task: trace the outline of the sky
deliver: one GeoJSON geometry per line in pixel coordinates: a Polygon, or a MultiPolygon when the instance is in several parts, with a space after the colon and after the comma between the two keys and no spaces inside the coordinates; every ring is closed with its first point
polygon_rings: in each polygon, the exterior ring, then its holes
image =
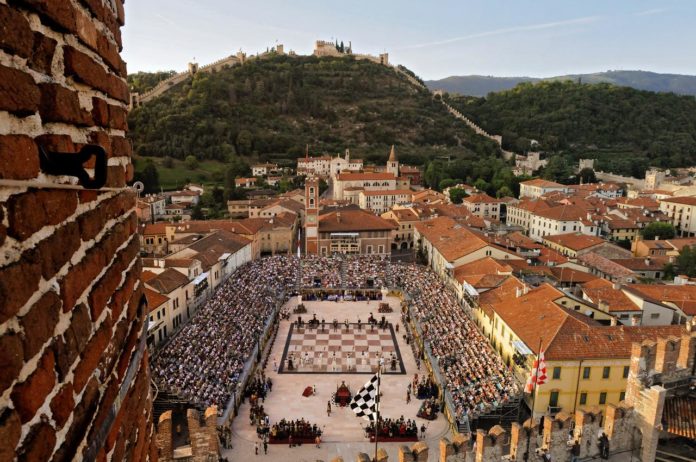
{"type": "Polygon", "coordinates": [[[391,63],[404,65],[424,79],[438,79],[453,75],[533,76],[539,77],[610,70],[637,70],[696,75],[696,1],[690,0],[388,0],[310,1],[306,0],[137,0],[126,2],[126,25],[123,30],[124,52],[129,71],[185,70],[191,60],[204,65],[243,50],[252,55],[280,43],[299,54],[311,54],[316,39],[352,42],[354,52],[374,54],[388,51],[391,63]]]}

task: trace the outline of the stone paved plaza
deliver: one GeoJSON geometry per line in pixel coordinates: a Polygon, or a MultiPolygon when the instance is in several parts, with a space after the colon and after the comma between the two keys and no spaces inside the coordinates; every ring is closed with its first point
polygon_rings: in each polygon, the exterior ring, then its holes
{"type": "MultiPolygon", "coordinates": [[[[249,425],[249,402],[244,403],[233,423],[233,448],[222,453],[231,461],[264,460],[303,461],[330,460],[336,456],[342,456],[346,462],[354,460],[358,452],[374,453],[374,446],[364,435],[363,427],[367,424],[366,420],[356,417],[349,407],[332,407],[331,417],[326,416],[327,403],[341,382],[345,382],[354,394],[371,376],[369,372],[303,373],[299,371],[291,373],[279,373],[274,370],[274,364],[280,366],[289,338],[291,321],[285,320],[280,322],[279,330],[274,343],[271,347],[265,374],[273,380],[273,389],[263,404],[272,424],[282,419],[304,419],[321,427],[324,433],[322,446],[319,450],[312,445],[290,448],[286,445],[269,445],[269,455],[254,456],[254,443],[262,441],[256,436],[256,427],[249,425]],[[317,395],[303,398],[302,393],[307,386],[316,386],[317,395]]],[[[449,434],[448,422],[442,414],[433,422],[415,418],[422,401],[412,398],[410,405],[406,403],[406,388],[415,373],[422,375],[425,371],[424,365],[419,372],[410,345],[406,344],[404,326],[400,325],[399,332],[394,331],[395,349],[399,352],[405,373],[383,374],[381,389],[383,396],[380,408],[384,418],[399,418],[402,414],[405,419],[416,419],[419,428],[424,422],[427,427],[426,440],[431,448],[430,460],[437,461],[439,439],[449,434]]],[[[315,313],[318,319],[348,319],[350,323],[356,323],[359,317],[364,323],[371,313],[380,320],[383,314],[393,326],[401,323],[399,298],[390,297],[386,300],[394,310],[393,313],[378,314],[378,301],[364,302],[303,302],[308,312],[301,316],[309,321],[315,313]]],[[[399,445],[414,443],[379,443],[388,452],[391,460],[396,461],[399,445]]],[[[360,333],[351,331],[347,336],[364,335],[364,324],[360,333]]],[[[288,302],[291,308],[298,303],[295,298],[288,302]]],[[[382,336],[392,332],[379,330],[382,336]]],[[[296,320],[297,315],[293,315],[290,320],[296,320]]],[[[289,340],[296,339],[294,334],[289,340]]]]}

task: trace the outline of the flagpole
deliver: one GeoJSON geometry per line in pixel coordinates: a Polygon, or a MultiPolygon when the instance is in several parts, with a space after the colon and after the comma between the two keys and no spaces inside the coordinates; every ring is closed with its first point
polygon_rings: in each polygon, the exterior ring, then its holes
{"type": "MultiPolygon", "coordinates": [[[[531,420],[532,427],[534,426],[534,413],[536,394],[536,389],[539,373],[540,363],[539,363],[541,351],[542,343],[542,338],[540,338],[538,350],[536,358],[536,363],[537,365],[534,372],[535,374],[535,378],[533,382],[532,393],[531,420]]],[[[524,462],[529,460],[530,443],[531,439],[532,428],[530,428],[527,432],[526,451],[524,455],[524,462]]]]}
{"type": "Polygon", "coordinates": [[[378,433],[379,415],[380,393],[381,371],[381,364],[378,360],[378,367],[377,378],[378,376],[377,384],[376,407],[375,433],[375,452],[374,461],[377,462],[378,440],[378,433]]]}

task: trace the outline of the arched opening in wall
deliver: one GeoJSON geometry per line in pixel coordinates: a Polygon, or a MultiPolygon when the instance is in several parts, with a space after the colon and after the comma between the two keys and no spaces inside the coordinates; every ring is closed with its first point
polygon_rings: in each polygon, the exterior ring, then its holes
{"type": "Polygon", "coordinates": [[[391,249],[393,250],[397,250],[397,244],[395,243],[391,243],[391,249]]]}
{"type": "Polygon", "coordinates": [[[404,250],[408,249],[408,243],[406,242],[402,242],[401,247],[402,250],[404,250]]]}

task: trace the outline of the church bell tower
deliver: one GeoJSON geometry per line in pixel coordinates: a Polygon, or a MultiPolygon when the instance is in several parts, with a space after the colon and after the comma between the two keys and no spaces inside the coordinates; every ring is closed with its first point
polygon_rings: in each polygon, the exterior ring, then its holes
{"type": "Polygon", "coordinates": [[[319,193],[319,182],[316,177],[312,176],[306,178],[305,183],[305,254],[318,254],[318,237],[319,193]]]}

